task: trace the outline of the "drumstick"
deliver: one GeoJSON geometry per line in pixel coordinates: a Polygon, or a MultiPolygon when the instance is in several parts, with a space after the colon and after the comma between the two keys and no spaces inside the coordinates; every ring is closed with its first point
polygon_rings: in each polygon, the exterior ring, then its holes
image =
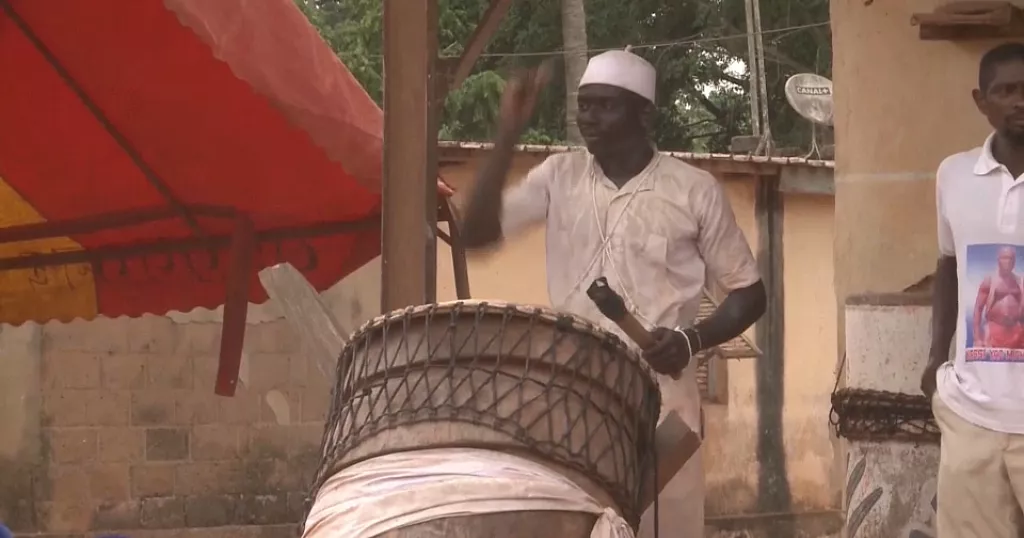
{"type": "MultiPolygon", "coordinates": [[[[656,343],[653,336],[626,307],[625,303],[622,297],[609,287],[606,277],[598,277],[588,289],[587,293],[602,314],[617,325],[622,331],[642,349],[647,349],[656,343]]],[[[681,372],[673,372],[670,377],[677,380],[681,377],[681,372]]]]}

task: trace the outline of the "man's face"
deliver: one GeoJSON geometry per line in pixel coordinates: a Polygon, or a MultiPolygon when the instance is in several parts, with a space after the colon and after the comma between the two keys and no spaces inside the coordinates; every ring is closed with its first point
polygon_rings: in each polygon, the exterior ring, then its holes
{"type": "Polygon", "coordinates": [[[977,107],[986,117],[993,128],[1001,135],[1007,139],[1015,142],[1024,143],[1024,61],[1009,61],[995,65],[994,76],[987,89],[974,91],[974,97],[977,107]]]}
{"type": "Polygon", "coordinates": [[[589,84],[579,88],[577,123],[582,136],[589,150],[596,155],[619,143],[632,137],[645,136],[642,120],[636,98],[632,98],[628,91],[617,87],[600,84],[589,84]]]}
{"type": "Polygon", "coordinates": [[[998,260],[999,269],[1004,272],[1011,272],[1015,267],[1015,260],[1016,254],[1013,249],[1005,248],[999,251],[998,260]]]}

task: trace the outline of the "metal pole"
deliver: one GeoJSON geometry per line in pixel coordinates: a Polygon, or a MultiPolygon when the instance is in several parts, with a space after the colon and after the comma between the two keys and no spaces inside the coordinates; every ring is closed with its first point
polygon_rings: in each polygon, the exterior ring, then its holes
{"type": "Polygon", "coordinates": [[[749,83],[749,95],[751,111],[751,128],[753,136],[760,136],[761,132],[760,124],[761,118],[759,102],[759,83],[757,53],[754,26],[754,10],[752,0],[745,0],[746,29],[747,33],[748,49],[748,60],[747,64],[749,83]]]}

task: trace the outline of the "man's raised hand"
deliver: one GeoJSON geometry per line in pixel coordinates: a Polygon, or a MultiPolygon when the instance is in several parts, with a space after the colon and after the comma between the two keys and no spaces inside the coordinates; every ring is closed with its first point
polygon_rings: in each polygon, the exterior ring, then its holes
{"type": "Polygon", "coordinates": [[[550,81],[552,76],[552,61],[546,61],[537,67],[518,71],[506,82],[501,101],[500,114],[500,127],[504,135],[517,139],[522,133],[532,117],[540,93],[550,81]]]}

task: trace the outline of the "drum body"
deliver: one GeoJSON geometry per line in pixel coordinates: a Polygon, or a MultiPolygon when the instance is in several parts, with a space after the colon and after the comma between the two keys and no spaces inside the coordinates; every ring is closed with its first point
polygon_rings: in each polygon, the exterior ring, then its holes
{"type": "MultiPolygon", "coordinates": [[[[577,317],[559,314],[543,308],[480,302],[459,302],[416,307],[387,314],[366,324],[354,334],[339,360],[339,375],[323,439],[323,461],[314,481],[311,499],[325,480],[344,467],[389,453],[445,447],[471,447],[507,452],[537,461],[566,476],[600,502],[617,508],[634,529],[639,521],[639,506],[645,481],[652,480],[654,465],[653,442],[660,406],[660,393],[652,371],[615,336],[577,317]]],[[[390,538],[420,536],[505,536],[508,529],[517,529],[517,535],[577,536],[576,527],[589,531],[594,515],[559,512],[513,512],[451,519],[413,526],[386,534],[390,538]],[[549,533],[564,525],[566,533],[549,533]],[[536,525],[541,533],[524,532],[536,525]]]]}

